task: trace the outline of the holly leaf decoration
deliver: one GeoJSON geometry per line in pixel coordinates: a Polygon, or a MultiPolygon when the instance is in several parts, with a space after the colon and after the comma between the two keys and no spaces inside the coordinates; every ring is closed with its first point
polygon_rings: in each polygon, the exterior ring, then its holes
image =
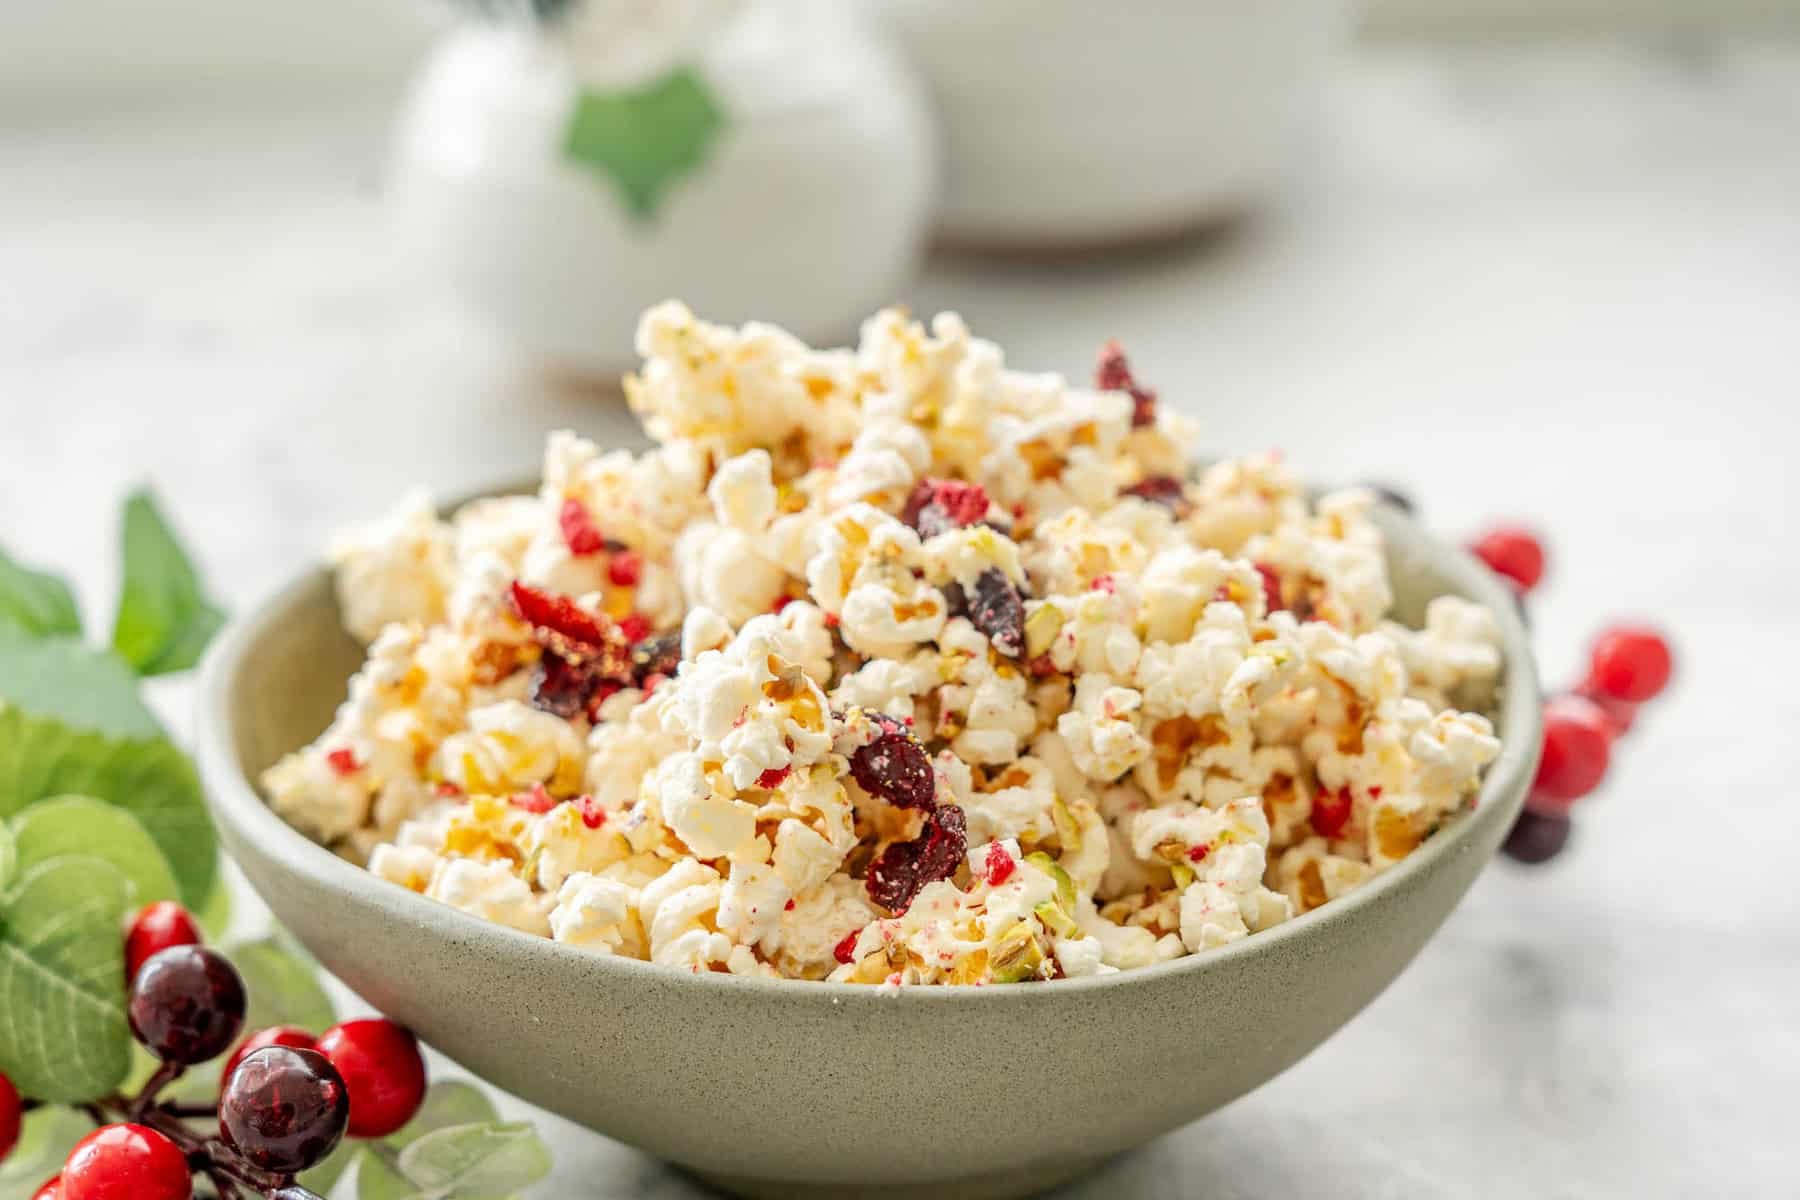
{"type": "Polygon", "coordinates": [[[131,903],[131,885],[120,871],[101,859],[67,855],[29,869],[6,896],[0,919],[0,1068],[23,1094],[52,1102],[79,1103],[105,1095],[117,1087],[130,1071],[132,1042],[125,1019],[124,956],[121,922],[131,903]]]}
{"type": "Polygon", "coordinates": [[[60,1105],[39,1107],[25,1116],[19,1140],[12,1153],[0,1162],[0,1200],[32,1200],[46,1179],[59,1173],[74,1145],[94,1129],[93,1122],[81,1113],[60,1105]]]}
{"type": "MultiPolygon", "coordinates": [[[[393,1162],[393,1169],[367,1178],[379,1181],[369,1185],[359,1169],[359,1200],[507,1200],[547,1175],[551,1165],[549,1152],[528,1123],[478,1123],[452,1126],[426,1134],[406,1147],[393,1162]]],[[[372,1154],[363,1164],[365,1168],[382,1160],[372,1154]]]]}
{"type": "Polygon", "coordinates": [[[205,809],[202,791],[192,764],[173,744],[162,738],[121,738],[72,728],[55,718],[29,714],[12,705],[0,705],[0,819],[8,819],[41,799],[71,794],[89,796],[126,810],[136,817],[165,857],[179,885],[182,901],[192,910],[203,909],[214,885],[217,866],[216,837],[205,809]]]}
{"type": "Polygon", "coordinates": [[[317,964],[284,933],[262,938],[231,943],[225,949],[244,980],[248,997],[246,1029],[260,1029],[275,1025],[293,1025],[320,1033],[336,1022],[335,1006],[319,981],[317,964]]]}
{"type": "Polygon", "coordinates": [[[137,677],[130,666],[113,653],[88,647],[77,636],[32,637],[16,628],[0,625],[0,698],[31,712],[59,719],[70,725],[128,737],[156,737],[164,731],[139,696],[137,677]]]}
{"type": "Polygon", "coordinates": [[[139,821],[126,810],[87,796],[64,796],[32,804],[10,823],[21,870],[68,855],[85,855],[105,860],[118,870],[131,886],[133,906],[179,898],[179,887],[164,855],[139,821]]]}
{"type": "Polygon", "coordinates": [[[417,1187],[399,1172],[399,1154],[414,1142],[436,1131],[461,1125],[475,1125],[497,1122],[497,1113],[486,1094],[471,1084],[459,1080],[432,1084],[418,1113],[402,1128],[383,1140],[384,1154],[371,1153],[358,1164],[358,1200],[395,1200],[416,1195],[417,1187]]]}
{"type": "Polygon", "coordinates": [[[194,566],[148,492],[142,490],[129,498],[125,507],[122,532],[124,579],[112,642],[120,656],[144,676],[187,670],[198,662],[207,643],[223,624],[225,614],[205,597],[194,566]]]}
{"type": "Polygon", "coordinates": [[[725,124],[724,112],[694,67],[682,67],[635,91],[581,91],[565,132],[563,150],[567,159],[603,173],[618,187],[630,215],[641,221],[654,218],[670,186],[700,165],[725,124]]]}
{"type": "Polygon", "coordinates": [[[12,627],[31,637],[81,634],[81,620],[72,594],[66,583],[56,576],[28,568],[18,563],[0,549],[0,628],[12,627]]]}
{"type": "Polygon", "coordinates": [[[0,896],[4,895],[17,871],[17,855],[16,842],[8,827],[4,824],[0,824],[0,896]]]}

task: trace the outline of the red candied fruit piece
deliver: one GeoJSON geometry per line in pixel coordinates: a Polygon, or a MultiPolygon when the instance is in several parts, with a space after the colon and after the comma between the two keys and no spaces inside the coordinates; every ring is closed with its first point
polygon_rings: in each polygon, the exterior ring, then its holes
{"type": "Polygon", "coordinates": [[[349,776],[359,770],[361,765],[356,758],[353,750],[348,747],[339,747],[326,755],[326,761],[339,776],[349,776]]]}
{"type": "Polygon", "coordinates": [[[516,612],[549,648],[566,657],[600,657],[620,639],[618,631],[607,618],[585,611],[570,597],[546,591],[515,580],[511,587],[511,597],[516,612]]]}
{"type": "Polygon", "coordinates": [[[1255,567],[1262,581],[1267,610],[1272,613],[1284,609],[1281,578],[1274,568],[1262,563],[1255,563],[1255,567]]]}
{"type": "Polygon", "coordinates": [[[967,527],[983,520],[990,506],[990,499],[981,485],[959,480],[928,477],[920,480],[909,495],[902,511],[902,520],[926,538],[957,528],[967,527]]]}
{"type": "Polygon", "coordinates": [[[576,799],[574,803],[584,826],[591,830],[599,829],[606,823],[608,813],[592,795],[584,794],[576,799]]]}
{"type": "Polygon", "coordinates": [[[1139,428],[1154,424],[1156,413],[1157,395],[1153,390],[1143,387],[1136,382],[1121,346],[1117,341],[1109,340],[1101,349],[1095,372],[1095,387],[1105,391],[1122,391],[1129,394],[1133,402],[1132,427],[1139,428]]]}
{"type": "Polygon", "coordinates": [[[608,564],[608,577],[611,583],[620,587],[634,587],[641,581],[643,569],[643,557],[635,551],[626,550],[613,554],[608,564]]]}
{"type": "Polygon", "coordinates": [[[989,886],[996,887],[1002,884],[1013,875],[1016,869],[1016,860],[999,842],[989,844],[983,863],[984,877],[989,886]]]}
{"type": "Polygon", "coordinates": [[[650,620],[642,614],[634,612],[621,619],[618,624],[619,630],[627,642],[634,644],[644,641],[653,631],[650,620]]]}
{"type": "Polygon", "coordinates": [[[834,947],[834,958],[841,964],[848,964],[854,961],[854,953],[856,944],[860,936],[861,929],[849,931],[834,947]]]}
{"type": "Polygon", "coordinates": [[[565,543],[574,556],[588,556],[599,553],[605,548],[605,540],[587,508],[578,498],[570,497],[564,501],[559,514],[559,524],[565,543]]]}
{"type": "Polygon", "coordinates": [[[1332,791],[1321,786],[1314,797],[1311,812],[1311,823],[1315,831],[1329,840],[1341,836],[1350,819],[1353,807],[1350,789],[1346,787],[1332,791]]]}
{"type": "Polygon", "coordinates": [[[897,808],[929,810],[935,802],[935,775],[929,759],[920,743],[897,721],[883,714],[869,713],[882,731],[873,740],[857,749],[850,758],[851,772],[857,783],[870,794],[897,808]]]}
{"type": "Polygon", "coordinates": [[[765,769],[759,776],[756,782],[756,786],[762,789],[771,790],[778,788],[785,779],[791,774],[793,769],[791,765],[778,768],[765,769]]]}
{"type": "Polygon", "coordinates": [[[541,815],[548,812],[556,806],[558,802],[548,791],[542,782],[534,785],[530,792],[514,794],[508,802],[514,807],[536,815],[541,815]]]}
{"type": "Polygon", "coordinates": [[[1541,581],[1545,570],[1546,555],[1540,539],[1530,530],[1518,525],[1501,525],[1488,530],[1471,543],[1469,550],[1492,570],[1515,583],[1523,591],[1529,592],[1541,581]]]}
{"type": "Polygon", "coordinates": [[[905,911],[919,891],[929,883],[952,876],[966,853],[966,819],[962,809],[954,805],[944,805],[928,814],[919,836],[911,841],[891,844],[871,862],[865,884],[870,897],[883,908],[896,913],[905,911]]]}
{"type": "Polygon", "coordinates": [[[1657,630],[1641,625],[1620,625],[1604,631],[1592,646],[1588,679],[1584,689],[1616,701],[1637,704],[1653,699],[1665,689],[1673,672],[1673,656],[1667,641],[1657,630]]]}

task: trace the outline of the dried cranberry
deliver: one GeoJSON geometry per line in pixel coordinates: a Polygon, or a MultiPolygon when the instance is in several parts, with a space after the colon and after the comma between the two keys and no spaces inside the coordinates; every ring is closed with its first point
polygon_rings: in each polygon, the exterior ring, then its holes
{"type": "Polygon", "coordinates": [[[973,525],[982,521],[989,508],[989,499],[982,485],[951,479],[924,478],[916,484],[902,511],[902,520],[926,538],[957,528],[973,525]]]}
{"type": "Polygon", "coordinates": [[[559,515],[560,528],[569,551],[576,556],[586,556],[599,553],[604,549],[606,542],[600,531],[595,525],[587,508],[580,500],[571,497],[564,500],[559,515]]]}
{"type": "Polygon", "coordinates": [[[898,722],[884,714],[870,713],[871,717],[883,730],[872,741],[856,750],[850,757],[851,772],[857,783],[872,795],[897,808],[931,809],[935,797],[935,775],[929,759],[920,743],[898,722]]]}
{"type": "Polygon", "coordinates": [[[601,680],[591,664],[571,662],[551,652],[546,652],[534,670],[531,682],[530,701],[534,707],[570,721],[586,711],[601,680]]]}
{"type": "Polygon", "coordinates": [[[1109,341],[1102,347],[1096,367],[1096,388],[1107,391],[1123,391],[1129,394],[1133,403],[1131,427],[1138,428],[1153,424],[1155,420],[1157,397],[1153,390],[1140,386],[1135,380],[1122,349],[1117,341],[1109,341]]]}
{"type": "Polygon", "coordinates": [[[674,677],[681,664],[681,633],[677,630],[640,641],[630,649],[631,672],[633,683],[640,687],[652,676],[674,677]]]}
{"type": "Polygon", "coordinates": [[[1021,594],[999,568],[990,568],[977,577],[969,605],[969,619],[975,627],[987,636],[993,648],[1004,657],[1018,658],[1023,650],[1025,613],[1021,594]]]}
{"type": "Polygon", "coordinates": [[[919,836],[912,841],[890,844],[870,865],[864,885],[874,902],[891,912],[903,912],[922,888],[934,881],[951,877],[966,854],[966,823],[963,809],[954,805],[945,805],[928,814],[919,836]]]}
{"type": "Polygon", "coordinates": [[[1158,475],[1148,477],[1125,489],[1123,494],[1161,505],[1178,517],[1184,516],[1192,509],[1186,497],[1184,483],[1174,476],[1158,475]]]}

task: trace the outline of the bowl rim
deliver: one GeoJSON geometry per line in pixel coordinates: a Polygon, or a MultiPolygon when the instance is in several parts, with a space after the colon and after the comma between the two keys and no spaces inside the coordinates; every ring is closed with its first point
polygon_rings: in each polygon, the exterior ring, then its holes
{"type": "MultiPolygon", "coordinates": [[[[1435,536],[1390,504],[1375,510],[1391,555],[1424,557],[1452,586],[1439,594],[1461,594],[1491,609],[1501,630],[1502,682],[1496,712],[1507,731],[1500,755],[1488,768],[1473,804],[1452,815],[1405,859],[1338,899],[1220,948],[1110,974],[1049,981],[1037,987],[992,987],[979,984],[901,987],[686,972],[644,960],[593,953],[474,916],[373,875],[293,829],[270,808],[237,752],[231,700],[238,669],[262,635],[329,582],[331,567],[318,562],[283,584],[230,624],[206,658],[197,699],[196,753],[212,818],[245,839],[262,842],[287,870],[315,885],[343,892],[387,921],[400,922],[424,936],[454,940],[467,949],[664,983],[684,977],[692,987],[722,988],[794,999],[812,995],[822,1005],[877,1004],[1015,1003],[1176,978],[1194,972],[1226,969],[1244,955],[1276,952],[1297,942],[1327,937],[1447,858],[1465,853],[1483,830],[1514,819],[1522,807],[1541,752],[1541,703],[1535,661],[1514,597],[1500,580],[1464,549],[1435,536]]],[[[465,499],[509,494],[496,488],[465,499]]]]}

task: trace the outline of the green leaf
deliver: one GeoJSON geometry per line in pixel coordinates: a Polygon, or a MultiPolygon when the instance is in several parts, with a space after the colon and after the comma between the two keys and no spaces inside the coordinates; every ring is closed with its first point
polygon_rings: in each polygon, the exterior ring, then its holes
{"type": "Polygon", "coordinates": [[[0,823],[0,895],[2,897],[17,871],[18,860],[16,842],[7,825],[0,823]]]}
{"type": "Polygon", "coordinates": [[[297,1176],[296,1182],[318,1196],[329,1197],[339,1181],[365,1151],[361,1143],[347,1139],[340,1143],[324,1161],[297,1176]]]}
{"type": "Polygon", "coordinates": [[[608,176],[620,190],[630,215],[642,221],[654,217],[668,189],[680,176],[697,168],[726,124],[724,114],[709,88],[693,68],[684,66],[635,91],[581,92],[564,134],[563,153],[570,160],[593,168],[608,176]]]}
{"type": "Polygon", "coordinates": [[[0,549],[0,627],[15,627],[30,636],[79,635],[82,631],[79,613],[72,594],[66,583],[56,576],[30,569],[12,559],[0,549]]]}
{"type": "Polygon", "coordinates": [[[194,916],[210,942],[222,942],[230,929],[234,916],[231,890],[226,879],[220,876],[216,881],[210,896],[203,907],[194,916]]]}
{"type": "Polygon", "coordinates": [[[24,1094],[48,1101],[77,1103],[103,1096],[115,1088],[129,1072],[133,1042],[126,1027],[122,920],[131,902],[130,885],[122,874],[101,859],[69,856],[42,863],[27,872],[7,897],[0,933],[0,1068],[24,1094]]]}
{"type": "Polygon", "coordinates": [[[415,1195],[418,1189],[400,1174],[389,1160],[414,1142],[439,1130],[456,1126],[497,1122],[497,1113],[485,1092],[471,1084],[459,1081],[432,1083],[418,1114],[406,1125],[383,1141],[383,1145],[395,1153],[387,1158],[372,1154],[358,1166],[358,1200],[392,1200],[415,1195]]]}
{"type": "Polygon", "coordinates": [[[74,726],[121,736],[152,737],[162,734],[162,728],[140,697],[138,680],[130,666],[110,651],[93,649],[74,636],[33,638],[17,629],[0,624],[0,700],[10,701],[27,711],[56,718],[74,726]]]}
{"type": "Polygon", "coordinates": [[[225,949],[243,978],[249,998],[245,1029],[259,1029],[278,1024],[295,1025],[319,1034],[336,1022],[335,1007],[319,981],[319,968],[307,954],[285,934],[278,933],[261,939],[234,942],[225,949]]]}
{"type": "Polygon", "coordinates": [[[58,1173],[75,1144],[94,1130],[94,1122],[83,1114],[64,1106],[45,1106],[25,1115],[19,1140],[11,1155],[0,1161],[0,1200],[31,1200],[46,1179],[58,1173]]]}
{"type": "Polygon", "coordinates": [[[157,901],[179,899],[179,888],[167,861],[140,822],[126,810],[89,797],[64,796],[32,804],[10,823],[21,865],[26,868],[66,855],[87,855],[107,861],[121,872],[133,888],[133,905],[140,906],[157,901]]]}
{"type": "Polygon", "coordinates": [[[113,637],[114,649],[143,676],[186,670],[198,662],[205,647],[223,623],[225,614],[204,596],[196,570],[147,491],[140,491],[128,499],[124,515],[122,538],[124,579],[113,637]]]}
{"type": "Polygon", "coordinates": [[[59,720],[28,714],[14,706],[0,706],[0,819],[9,818],[41,799],[68,794],[91,796],[127,810],[136,817],[165,856],[179,884],[183,901],[190,909],[201,909],[212,892],[217,866],[216,836],[206,812],[199,781],[189,760],[166,739],[125,739],[71,728],[59,720]]]}
{"type": "Polygon", "coordinates": [[[396,1172],[377,1175],[367,1169],[381,1160],[371,1155],[359,1170],[359,1200],[505,1200],[546,1176],[551,1168],[550,1154],[529,1124],[478,1123],[453,1126],[427,1134],[399,1153],[396,1172]]]}

